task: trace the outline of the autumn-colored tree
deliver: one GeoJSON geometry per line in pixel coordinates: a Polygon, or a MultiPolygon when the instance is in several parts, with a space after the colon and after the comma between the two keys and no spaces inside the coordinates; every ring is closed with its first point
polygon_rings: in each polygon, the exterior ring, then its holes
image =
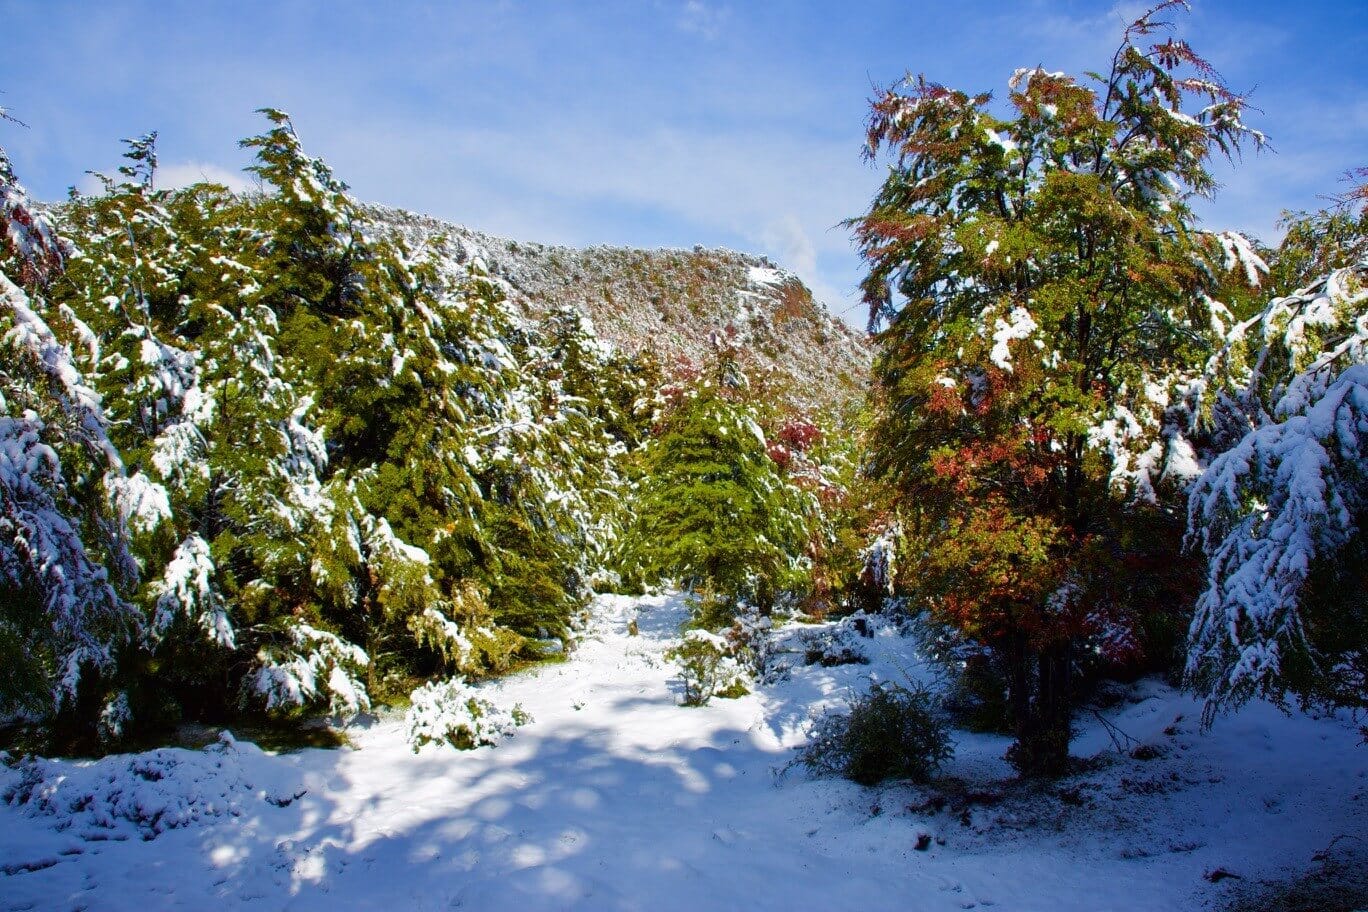
{"type": "Polygon", "coordinates": [[[1182,3],[1168,1],[1129,25],[1107,71],[1082,80],[1036,68],[1014,73],[1005,107],[915,76],[873,101],[866,154],[890,159],[888,175],[867,213],[851,222],[869,270],[863,286],[881,348],[875,368],[878,418],[872,431],[874,471],[896,484],[916,567],[913,591],[936,616],[988,650],[1004,673],[1016,739],[1009,758],[1026,774],[1055,774],[1066,768],[1076,672],[1084,652],[1132,660],[1139,647],[1139,620],[1116,580],[1133,547],[1123,534],[1128,508],[1111,483],[1113,464],[1100,429],[1154,378],[1195,362],[1210,343],[1209,292],[1235,266],[1255,259],[1245,239],[1197,232],[1188,199],[1214,190],[1209,158],[1264,139],[1242,123],[1246,101],[1160,19],[1182,3]]]}

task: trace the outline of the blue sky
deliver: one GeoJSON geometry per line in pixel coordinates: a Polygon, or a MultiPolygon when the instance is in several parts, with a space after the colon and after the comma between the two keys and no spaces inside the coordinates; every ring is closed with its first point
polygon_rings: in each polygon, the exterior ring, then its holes
{"type": "MultiPolygon", "coordinates": [[[[112,170],[119,163],[119,138],[158,129],[164,182],[237,178],[246,158],[235,143],[262,126],[253,110],[269,104],[290,111],[307,149],[326,158],[361,198],[403,206],[518,239],[577,245],[724,246],[765,253],[802,275],[834,311],[862,324],[856,291],[861,266],[839,221],[862,211],[879,181],[879,170],[861,161],[862,125],[871,90],[912,71],[964,90],[1002,92],[1013,68],[1037,64],[1074,73],[1105,67],[1123,26],[1142,6],[1078,2],[725,2],[721,0],[638,0],[634,2],[448,2],[85,2],[0,0],[7,52],[0,60],[0,103],[30,126],[0,125],[0,144],[9,150],[21,180],[40,198],[57,199],[89,169],[112,170]]],[[[1193,14],[1179,17],[1180,32],[1263,111],[1251,121],[1270,135],[1276,154],[1247,155],[1237,169],[1220,168],[1225,191],[1203,211],[1212,226],[1239,228],[1272,240],[1281,209],[1319,207],[1347,168],[1368,165],[1368,26],[1362,2],[1196,0],[1193,14]]]]}

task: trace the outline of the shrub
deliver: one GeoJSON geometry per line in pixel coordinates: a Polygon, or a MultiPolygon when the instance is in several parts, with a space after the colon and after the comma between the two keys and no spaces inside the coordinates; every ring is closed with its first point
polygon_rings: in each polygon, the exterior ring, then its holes
{"type": "Polygon", "coordinates": [[[666,651],[665,658],[678,664],[684,687],[683,706],[703,706],[714,696],[733,698],[743,696],[748,692],[743,672],[733,656],[726,638],[704,630],[697,629],[687,631],[678,645],[666,651]]]}
{"type": "Polygon", "coordinates": [[[804,662],[809,665],[819,664],[825,668],[849,664],[866,664],[870,661],[865,648],[860,642],[861,638],[870,636],[869,618],[859,613],[843,619],[833,626],[817,630],[805,638],[804,662]]]}
{"type": "Polygon", "coordinates": [[[875,683],[868,693],[853,700],[847,713],[828,713],[817,720],[811,739],[796,760],[817,775],[839,775],[863,785],[873,785],[888,779],[909,779],[924,782],[954,752],[947,727],[936,712],[932,695],[924,688],[905,689],[897,685],[875,683]]]}
{"type": "Polygon", "coordinates": [[[696,591],[690,594],[687,601],[690,611],[690,616],[686,626],[717,632],[725,629],[732,625],[738,615],[740,607],[736,601],[720,594],[710,585],[705,584],[696,591]]]}
{"type": "Polygon", "coordinates": [[[910,627],[919,647],[918,652],[938,669],[938,677],[944,681],[939,708],[954,727],[980,733],[1011,734],[1013,730],[1006,681],[1001,668],[994,660],[993,652],[970,639],[954,626],[940,621],[928,613],[922,613],[911,620],[910,627]]]}
{"type": "Polygon", "coordinates": [[[412,702],[405,719],[406,736],[415,753],[427,743],[446,744],[461,750],[496,744],[504,737],[512,734],[517,727],[531,721],[531,717],[517,704],[511,711],[502,709],[482,697],[459,676],[443,681],[430,682],[413,691],[411,698],[412,702]]]}
{"type": "Polygon", "coordinates": [[[757,680],[770,683],[784,675],[785,667],[776,661],[776,646],[772,635],[773,625],[770,617],[760,614],[756,608],[743,605],[732,624],[723,634],[729,646],[730,655],[757,680]]]}

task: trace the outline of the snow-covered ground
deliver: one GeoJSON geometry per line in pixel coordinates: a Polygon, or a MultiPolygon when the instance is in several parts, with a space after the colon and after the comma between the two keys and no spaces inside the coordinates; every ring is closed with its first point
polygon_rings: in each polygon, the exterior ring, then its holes
{"type": "MultiPolygon", "coordinates": [[[[1086,772],[1044,788],[1014,784],[1002,759],[1006,738],[962,733],[939,788],[863,788],[844,781],[812,780],[797,768],[779,777],[813,709],[836,705],[870,680],[920,675],[911,640],[886,627],[857,643],[872,662],[826,668],[790,655],[791,677],[744,698],[684,709],[664,653],[686,609],[677,597],[599,598],[585,639],[570,660],[482,688],[499,705],[521,704],[535,719],[494,749],[410,751],[397,718],[350,730],[355,749],[304,751],[275,757],[228,738],[202,752],[167,750],[107,758],[94,764],[45,761],[24,771],[0,767],[0,790],[15,795],[0,811],[0,909],[154,910],[176,908],[466,910],[960,910],[1187,910],[1226,902],[1239,890],[1314,867],[1317,852],[1361,851],[1368,843],[1368,753],[1348,720],[1290,716],[1256,705],[1201,734],[1197,704],[1161,685],[1143,681],[1103,717],[1151,749],[1145,761],[1118,752],[1101,721],[1083,713],[1074,753],[1096,759],[1086,772]]],[[[797,625],[780,632],[790,646],[815,634],[797,625]]]]}

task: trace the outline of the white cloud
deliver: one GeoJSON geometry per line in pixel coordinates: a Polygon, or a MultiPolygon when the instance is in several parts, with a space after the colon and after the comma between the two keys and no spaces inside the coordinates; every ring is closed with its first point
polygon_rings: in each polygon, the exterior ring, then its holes
{"type": "Polygon", "coordinates": [[[244,173],[232,171],[212,163],[193,161],[185,161],[159,165],[156,174],[157,186],[166,189],[180,189],[196,183],[207,182],[221,184],[236,192],[245,191],[253,185],[244,173]]]}
{"type": "Polygon", "coordinates": [[[815,277],[817,269],[816,252],[810,239],[797,216],[792,213],[786,213],[763,227],[759,234],[759,240],[767,250],[788,268],[803,277],[815,277]]]}
{"type": "Polygon", "coordinates": [[[679,28],[686,33],[695,34],[707,39],[714,39],[720,35],[730,14],[729,9],[714,6],[701,0],[688,0],[683,5],[676,22],[679,28]]]}
{"type": "Polygon", "coordinates": [[[847,230],[836,226],[842,219],[859,214],[860,201],[869,198],[880,176],[860,161],[856,143],[754,129],[710,130],[664,126],[640,132],[561,119],[503,130],[444,129],[437,127],[405,131],[380,122],[348,125],[360,133],[329,134],[310,150],[324,155],[362,196],[385,195],[384,202],[407,205],[487,231],[526,240],[581,245],[604,243],[725,244],[771,255],[778,264],[795,272],[836,312],[852,305],[856,259],[847,230]],[[641,227],[653,223],[667,226],[662,233],[642,237],[641,227]],[[360,141],[375,134],[390,137],[382,146],[360,141]]]}

